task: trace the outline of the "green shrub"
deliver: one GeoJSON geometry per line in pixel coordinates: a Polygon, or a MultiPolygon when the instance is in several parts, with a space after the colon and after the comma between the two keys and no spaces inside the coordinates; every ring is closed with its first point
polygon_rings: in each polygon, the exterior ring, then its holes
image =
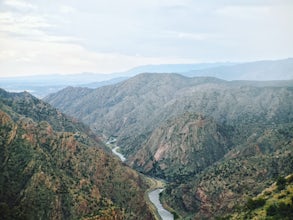
{"type": "Polygon", "coordinates": [[[249,210],[253,210],[263,206],[266,202],[266,200],[260,197],[260,198],[255,199],[249,198],[246,204],[246,205],[249,210]]]}
{"type": "Polygon", "coordinates": [[[267,207],[266,212],[268,216],[277,217],[275,218],[282,219],[293,219],[290,217],[293,217],[293,206],[289,204],[283,203],[285,202],[279,202],[281,203],[277,203],[271,204],[271,205],[267,207]]]}
{"type": "Polygon", "coordinates": [[[274,204],[270,205],[268,208],[267,206],[266,212],[268,216],[274,216],[278,213],[277,209],[278,211],[278,208],[276,204],[274,204]]]}
{"type": "Polygon", "coordinates": [[[285,189],[286,183],[286,179],[283,177],[279,177],[276,183],[277,185],[278,190],[282,190],[285,189]]]}

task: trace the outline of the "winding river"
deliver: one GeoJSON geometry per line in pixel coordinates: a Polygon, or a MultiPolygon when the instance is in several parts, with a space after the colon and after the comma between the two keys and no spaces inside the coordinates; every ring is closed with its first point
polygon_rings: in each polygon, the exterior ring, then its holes
{"type": "Polygon", "coordinates": [[[123,154],[122,154],[117,151],[119,148],[117,145],[116,147],[112,149],[112,152],[120,158],[123,163],[126,159],[123,154]]]}
{"type": "Polygon", "coordinates": [[[162,220],[173,220],[174,218],[173,214],[171,213],[163,207],[159,199],[159,194],[165,189],[157,189],[148,193],[149,198],[152,203],[154,204],[157,209],[157,211],[160,216],[162,220]]]}
{"type": "MultiPolygon", "coordinates": [[[[149,200],[153,203],[156,208],[158,213],[160,216],[162,220],[173,220],[174,218],[172,213],[171,213],[163,207],[159,199],[159,194],[165,189],[156,189],[154,190],[149,192],[148,194],[149,200]]],[[[115,145],[115,147],[111,148],[113,153],[116,155],[124,162],[127,159],[124,157],[125,156],[116,150],[119,150],[119,147],[115,145]]],[[[110,142],[109,140],[107,143],[107,145],[113,144],[116,140],[115,139],[110,142]]]]}

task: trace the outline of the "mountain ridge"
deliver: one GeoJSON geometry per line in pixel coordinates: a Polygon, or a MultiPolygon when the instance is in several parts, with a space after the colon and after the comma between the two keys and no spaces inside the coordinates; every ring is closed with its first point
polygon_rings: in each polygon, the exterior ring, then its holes
{"type": "Polygon", "coordinates": [[[226,62],[187,64],[164,64],[139,66],[124,72],[120,72],[109,74],[83,73],[67,75],[57,74],[35,76],[13,77],[0,77],[0,87],[1,87],[12,92],[28,91],[38,97],[42,98],[52,93],[62,89],[68,86],[74,86],[96,88],[106,85],[112,85],[118,82],[120,82],[141,73],[178,73],[182,75],[190,77],[199,76],[211,76],[230,81],[233,80],[281,80],[292,80],[293,76],[292,72],[293,68],[293,61],[292,57],[287,59],[275,60],[269,60],[249,62],[234,63],[226,62]]]}
{"type": "Polygon", "coordinates": [[[46,103],[35,98],[28,93],[15,94],[0,90],[0,167],[0,212],[1,218],[8,219],[79,219],[84,218],[107,219],[115,217],[117,219],[138,219],[155,219],[144,198],[148,185],[141,175],[123,164],[105,148],[104,144],[83,125],[67,117],[46,103]]]}
{"type": "MultiPolygon", "coordinates": [[[[279,175],[286,175],[292,172],[292,130],[293,114],[292,110],[293,90],[292,80],[282,81],[253,82],[249,81],[226,81],[211,77],[198,77],[190,78],[175,74],[150,74],[144,73],[118,84],[99,88],[92,91],[73,104],[74,97],[65,91],[59,96],[60,100],[69,98],[71,104],[67,107],[63,108],[64,103],[51,103],[56,107],[60,106],[68,114],[78,118],[86,123],[103,139],[116,138],[122,152],[127,158],[126,163],[142,172],[156,177],[163,178],[169,181],[162,197],[163,201],[184,219],[205,218],[214,218],[233,212],[237,207],[237,203],[243,202],[247,195],[254,196],[269,184],[279,175]]],[[[47,97],[46,101],[50,102],[50,97],[47,97]]],[[[57,92],[54,97],[59,97],[57,92]]]]}
{"type": "MultiPolygon", "coordinates": [[[[210,113],[214,112],[212,116],[217,120],[221,118],[221,115],[228,115],[224,112],[229,112],[229,108],[235,108],[234,105],[240,101],[241,95],[245,101],[261,92],[263,97],[258,100],[262,102],[269,99],[268,93],[272,95],[276,91],[290,94],[289,90],[285,88],[272,87],[272,83],[268,81],[269,87],[266,87],[266,82],[263,82],[263,86],[254,86],[246,85],[247,81],[243,86],[240,82],[229,82],[213,78],[188,78],[172,74],[142,74],[127,81],[111,86],[101,87],[87,94],[80,100],[63,91],[54,95],[49,96],[44,99],[69,114],[82,119],[85,123],[90,124],[92,129],[109,136],[119,136],[119,132],[123,133],[130,129],[133,134],[140,130],[137,126],[139,122],[145,124],[145,127],[153,128],[161,121],[167,119],[171,116],[180,112],[182,114],[186,111],[194,111],[201,112],[200,108],[209,109],[210,113]],[[63,94],[61,100],[69,97],[70,108],[64,108],[62,101],[58,102],[54,101],[54,96],[58,96],[58,94],[63,94]],[[225,107],[225,102],[221,101],[221,96],[225,97],[235,104],[225,107]],[[155,117],[150,117],[150,121],[145,119],[145,115],[155,115],[155,117]],[[115,116],[125,114],[124,119],[120,120],[115,116]],[[103,121],[95,122],[96,118],[103,118],[103,121]],[[121,129],[123,126],[127,126],[126,130],[121,129]],[[207,96],[211,96],[211,99],[206,99],[207,96]],[[216,103],[222,103],[223,107],[216,103]],[[247,92],[252,93],[244,96],[247,92]],[[104,129],[98,131],[99,127],[104,129]],[[235,96],[239,92],[239,97],[235,96]],[[175,82],[179,85],[174,86],[175,82]],[[217,108],[222,112],[216,111],[217,108]],[[82,115],[86,116],[83,120],[82,115]],[[149,80],[145,81],[148,77],[149,80]]],[[[257,103],[250,103],[251,107],[255,105],[259,107],[260,113],[265,110],[257,103]]],[[[245,102],[239,106],[239,112],[244,111],[240,108],[248,109],[245,102]]],[[[283,83],[283,80],[274,84],[283,83]]],[[[291,86],[291,81],[289,81],[289,87],[291,86]]],[[[228,117],[232,118],[233,114],[228,117]]],[[[222,120],[227,120],[223,117],[222,120]]]]}
{"type": "Polygon", "coordinates": [[[230,149],[232,145],[229,140],[228,135],[231,135],[231,128],[218,124],[211,118],[192,113],[185,113],[184,115],[167,121],[166,124],[155,129],[145,143],[141,147],[134,156],[129,158],[130,165],[136,169],[141,170],[145,173],[165,179],[169,181],[176,181],[180,177],[193,175],[200,172],[223,157],[230,149]],[[145,157],[147,154],[149,158],[145,157]]]}

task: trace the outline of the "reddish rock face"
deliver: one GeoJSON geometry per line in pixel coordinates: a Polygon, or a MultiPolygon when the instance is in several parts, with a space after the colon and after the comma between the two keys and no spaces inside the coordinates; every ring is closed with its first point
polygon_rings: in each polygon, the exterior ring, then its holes
{"type": "Polygon", "coordinates": [[[225,153],[229,150],[230,144],[225,129],[217,124],[213,119],[205,117],[201,115],[187,113],[182,116],[168,122],[153,131],[149,138],[138,151],[135,156],[129,158],[130,164],[135,167],[141,166],[145,172],[152,172],[156,163],[162,171],[156,171],[158,175],[162,175],[176,173],[179,175],[182,170],[186,170],[183,172],[198,172],[219,159],[223,157],[225,153]]]}

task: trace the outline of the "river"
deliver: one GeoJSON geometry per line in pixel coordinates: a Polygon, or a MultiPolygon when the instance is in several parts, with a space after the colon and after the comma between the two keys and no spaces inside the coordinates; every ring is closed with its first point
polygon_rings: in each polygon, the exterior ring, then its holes
{"type": "Polygon", "coordinates": [[[117,145],[116,147],[112,149],[112,152],[120,158],[123,163],[126,159],[123,154],[122,154],[117,151],[119,148],[117,145]]]}
{"type": "Polygon", "coordinates": [[[174,218],[173,214],[171,213],[163,207],[159,199],[159,194],[165,189],[157,189],[148,193],[149,198],[151,202],[155,205],[160,216],[162,220],[173,220],[174,218]]]}
{"type": "MultiPolygon", "coordinates": [[[[174,218],[172,213],[171,213],[163,207],[159,199],[159,194],[165,189],[156,189],[154,190],[149,192],[148,195],[151,202],[155,205],[156,209],[162,220],[173,220],[174,218]]],[[[119,148],[117,145],[113,148],[111,148],[113,153],[116,155],[124,162],[126,159],[123,154],[122,154],[117,151],[119,148]]],[[[114,140],[109,141],[106,143],[107,145],[114,144],[116,141],[116,139],[112,139],[114,140]]]]}

